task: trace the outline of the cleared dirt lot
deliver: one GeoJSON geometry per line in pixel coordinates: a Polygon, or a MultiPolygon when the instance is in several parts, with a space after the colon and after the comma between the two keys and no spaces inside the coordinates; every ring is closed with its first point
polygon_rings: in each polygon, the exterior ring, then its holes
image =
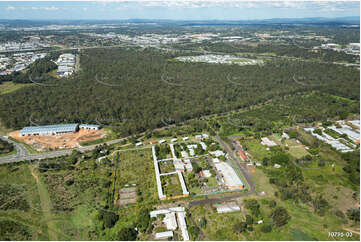
{"type": "Polygon", "coordinates": [[[42,151],[52,149],[61,149],[78,147],[81,142],[94,140],[99,139],[105,137],[106,133],[103,129],[99,130],[86,130],[80,129],[78,132],[51,136],[29,136],[23,137],[19,136],[19,131],[15,131],[8,134],[15,139],[16,139],[32,146],[36,151],[42,151]]]}

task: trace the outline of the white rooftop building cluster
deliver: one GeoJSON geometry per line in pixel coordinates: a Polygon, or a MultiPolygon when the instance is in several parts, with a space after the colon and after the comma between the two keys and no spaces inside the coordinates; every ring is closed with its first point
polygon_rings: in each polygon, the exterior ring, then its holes
{"type": "Polygon", "coordinates": [[[76,58],[74,54],[67,53],[59,56],[58,61],[57,59],[56,63],[58,66],[57,74],[61,77],[65,77],[71,75],[74,71],[76,60],[76,58]]]}
{"type": "Polygon", "coordinates": [[[261,144],[264,145],[265,145],[269,147],[276,146],[277,144],[273,141],[267,138],[268,137],[264,137],[262,138],[261,139],[261,144]]]}
{"type": "Polygon", "coordinates": [[[360,138],[360,133],[352,129],[350,126],[343,123],[344,124],[340,124],[341,127],[339,128],[335,126],[333,126],[327,127],[330,129],[341,135],[344,134],[346,134],[348,138],[355,142],[359,142],[360,138]]]}
{"type": "Polygon", "coordinates": [[[45,57],[47,53],[22,52],[24,53],[16,53],[8,56],[2,55],[0,55],[0,75],[8,75],[14,72],[21,71],[25,69],[31,64],[35,62],[37,60],[45,57]]]}
{"type": "Polygon", "coordinates": [[[175,43],[190,42],[200,42],[208,40],[212,40],[214,38],[218,36],[218,34],[210,33],[201,33],[197,34],[191,33],[187,33],[179,35],[180,34],[147,34],[132,36],[123,34],[109,33],[104,34],[88,33],[83,34],[93,37],[109,40],[117,41],[121,42],[125,42],[129,44],[144,47],[159,47],[163,45],[175,43]]]}
{"type": "Polygon", "coordinates": [[[195,156],[195,151],[193,150],[197,148],[197,144],[190,144],[192,145],[187,145],[187,147],[189,151],[190,156],[195,156]]]}
{"type": "Polygon", "coordinates": [[[226,55],[200,55],[198,56],[189,56],[177,57],[176,59],[180,61],[187,62],[201,62],[219,64],[228,64],[247,65],[252,65],[263,64],[263,60],[258,60],[242,58],[236,56],[226,55]]]}
{"type": "Polygon", "coordinates": [[[0,53],[3,52],[14,52],[29,51],[33,51],[42,48],[50,46],[46,44],[39,41],[39,39],[37,39],[31,38],[31,41],[21,42],[12,42],[0,43],[0,53]]]}
{"type": "Polygon", "coordinates": [[[333,43],[328,43],[326,44],[321,44],[321,46],[320,47],[316,47],[313,49],[317,49],[319,48],[324,49],[328,49],[339,52],[343,52],[347,54],[354,55],[360,55],[360,43],[349,43],[345,48],[341,48],[341,45],[333,43]]]}
{"type": "MultiPolygon", "coordinates": [[[[304,128],[305,131],[311,132],[311,135],[324,142],[330,145],[337,150],[341,151],[342,152],[348,152],[352,151],[352,149],[339,141],[331,136],[323,132],[321,136],[320,135],[313,132],[317,129],[314,127],[310,128],[304,128]]],[[[319,128],[323,131],[324,131],[324,128],[319,128]]]]}
{"type": "Polygon", "coordinates": [[[217,157],[217,158],[221,156],[225,156],[225,153],[224,152],[220,150],[215,150],[217,151],[210,151],[209,153],[212,155],[217,157]]]}
{"type": "Polygon", "coordinates": [[[182,235],[184,241],[189,241],[190,239],[187,228],[186,219],[186,213],[184,207],[172,207],[174,208],[169,208],[156,210],[150,212],[150,216],[151,218],[155,218],[159,215],[163,214],[165,216],[162,222],[166,225],[166,227],[169,231],[158,233],[156,233],[156,237],[157,239],[168,238],[173,236],[173,231],[177,229],[179,225],[182,235]]]}
{"type": "MultiPolygon", "coordinates": [[[[330,145],[337,150],[341,152],[349,152],[354,150],[352,149],[356,147],[356,145],[342,138],[337,139],[325,133],[325,128],[322,127],[318,128],[322,131],[322,135],[320,135],[314,132],[316,130],[315,126],[310,128],[304,128],[304,130],[310,132],[312,136],[313,136],[320,140],[325,142],[330,145]],[[343,142],[340,141],[342,140],[343,142]]],[[[353,129],[343,121],[339,121],[341,127],[339,128],[335,126],[331,126],[327,127],[331,130],[332,130],[341,135],[346,134],[348,138],[352,140],[353,142],[358,143],[360,142],[360,131],[358,130],[353,129]]],[[[356,121],[349,121],[356,124],[358,123],[357,119],[356,121]]]]}

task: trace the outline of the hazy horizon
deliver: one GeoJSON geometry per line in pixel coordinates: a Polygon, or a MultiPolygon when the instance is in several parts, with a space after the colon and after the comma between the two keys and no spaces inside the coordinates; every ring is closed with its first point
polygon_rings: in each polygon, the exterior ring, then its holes
{"type": "Polygon", "coordinates": [[[360,1],[251,1],[229,0],[174,0],[170,1],[162,0],[150,0],[108,1],[101,1],[0,1],[0,11],[1,19],[16,20],[116,20],[139,19],[176,20],[230,20],[259,20],[279,18],[328,18],[359,17],[360,9],[360,1]]]}

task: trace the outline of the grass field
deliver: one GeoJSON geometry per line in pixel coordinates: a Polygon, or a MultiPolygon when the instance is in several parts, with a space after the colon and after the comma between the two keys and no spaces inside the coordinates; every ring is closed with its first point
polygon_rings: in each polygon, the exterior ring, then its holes
{"type": "MultiPolygon", "coordinates": [[[[44,160],[39,163],[47,166],[41,166],[27,162],[14,165],[0,166],[0,225],[5,226],[12,226],[23,233],[12,233],[10,237],[8,233],[4,234],[0,228],[0,239],[24,240],[94,240],[101,239],[108,240],[115,237],[120,228],[136,221],[140,204],[151,204],[158,200],[155,183],[153,163],[150,150],[143,150],[139,151],[119,152],[116,168],[110,169],[101,166],[92,159],[85,160],[81,158],[75,163],[70,162],[69,158],[59,158],[51,160],[44,160]],[[111,211],[120,215],[119,221],[114,228],[103,230],[101,221],[97,218],[98,214],[112,198],[116,194],[112,192],[113,185],[117,188],[133,183],[137,185],[138,202],[130,207],[125,209],[114,206],[111,211]],[[65,165],[59,167],[57,164],[65,165]],[[28,233],[27,237],[23,237],[28,233]]],[[[146,236],[142,234],[141,238],[148,240],[146,236]]]]}
{"type": "MultiPolygon", "coordinates": [[[[52,211],[53,209],[52,203],[47,189],[41,178],[39,178],[38,172],[33,168],[29,167],[30,170],[32,175],[36,181],[37,187],[39,194],[40,198],[41,210],[46,211],[52,211]]],[[[49,212],[44,212],[44,217],[47,222],[46,223],[48,227],[48,231],[49,239],[52,240],[57,240],[59,239],[57,233],[55,232],[57,228],[56,224],[53,217],[53,214],[49,212]]]]}
{"type": "MultiPolygon", "coordinates": [[[[341,237],[335,238],[329,238],[328,231],[340,231],[346,232],[343,227],[353,227],[349,224],[343,224],[341,220],[334,215],[331,210],[323,216],[316,215],[310,206],[298,205],[289,200],[284,201],[275,196],[274,192],[278,190],[272,185],[270,185],[262,170],[256,168],[256,172],[252,176],[255,183],[257,192],[265,191],[265,195],[254,195],[239,199],[239,204],[243,204],[244,199],[248,199],[253,198],[257,199],[260,205],[262,218],[265,224],[273,223],[270,215],[273,209],[269,207],[268,202],[272,200],[276,201],[277,205],[286,208],[291,218],[287,225],[278,228],[273,225],[273,230],[269,233],[265,233],[261,231],[261,225],[257,224],[253,225],[254,231],[247,231],[242,233],[238,233],[233,230],[234,224],[241,221],[245,221],[245,215],[250,213],[243,207],[240,212],[222,214],[218,214],[210,205],[193,207],[190,211],[195,222],[202,218],[206,218],[207,224],[205,228],[201,228],[203,232],[206,236],[205,240],[264,240],[268,241],[273,240],[359,240],[359,235],[353,234],[352,238],[341,237]]],[[[338,194],[344,199],[344,195],[349,195],[344,189],[343,192],[338,194]]],[[[336,189],[329,192],[337,193],[336,189]]]]}
{"type": "MultiPolygon", "coordinates": [[[[325,144],[320,144],[318,156],[313,156],[312,161],[305,165],[298,165],[302,171],[305,183],[310,189],[311,196],[322,195],[330,205],[325,214],[321,216],[314,213],[314,209],[311,202],[307,204],[295,204],[292,199],[286,200],[281,200],[277,194],[280,188],[269,183],[269,178],[262,172],[274,168],[266,167],[256,168],[256,172],[252,174],[252,179],[255,185],[258,196],[253,195],[246,198],[256,198],[261,204],[261,208],[263,219],[265,223],[271,223],[272,219],[269,216],[273,210],[267,205],[268,201],[272,200],[276,201],[277,205],[286,208],[291,218],[287,225],[279,228],[275,228],[269,233],[265,233],[260,230],[260,226],[256,225],[253,232],[247,232],[241,233],[249,240],[355,240],[359,240],[359,235],[354,233],[352,238],[342,237],[335,238],[329,237],[328,231],[337,231],[346,232],[345,229],[349,229],[357,231],[359,224],[355,224],[348,219],[342,218],[336,216],[336,211],[340,211],[345,215],[348,208],[357,208],[360,202],[359,197],[353,198],[353,194],[360,189],[350,182],[347,173],[342,169],[346,164],[340,155],[325,144]],[[321,159],[327,162],[322,166],[319,166],[318,161],[321,159]]],[[[245,145],[254,160],[261,160],[265,157],[271,157],[273,151],[266,151],[259,141],[255,140],[241,140],[241,144],[245,145]]],[[[291,139],[284,142],[276,142],[284,149],[287,143],[290,150],[286,151],[295,159],[309,154],[303,144],[291,139]]],[[[312,136],[300,129],[302,140],[306,140],[310,145],[315,141],[312,136]]],[[[231,227],[235,224],[231,220],[231,214],[229,219],[224,219],[227,227],[231,227]]],[[[236,238],[237,234],[229,232],[227,238],[236,238]]],[[[213,240],[217,238],[217,234],[207,239],[213,240]]],[[[212,226],[208,231],[213,231],[218,228],[212,226]]],[[[292,161],[287,165],[294,165],[292,161]]]]}
{"type": "MultiPolygon", "coordinates": [[[[5,221],[11,221],[19,225],[19,229],[27,229],[30,231],[32,240],[40,240],[61,239],[61,237],[57,237],[58,230],[51,218],[35,209],[35,204],[40,204],[44,194],[46,195],[46,190],[42,190],[42,193],[38,192],[38,189],[36,181],[32,175],[28,163],[10,166],[0,166],[0,184],[6,184],[8,189],[12,187],[15,188],[21,186],[22,188],[20,196],[15,194],[10,197],[2,204],[0,204],[0,219],[5,219],[5,221]]],[[[14,234],[13,240],[19,239],[14,234]]]]}
{"type": "Polygon", "coordinates": [[[0,85],[0,95],[6,94],[10,93],[27,86],[31,86],[33,84],[15,84],[12,82],[5,82],[1,84],[0,85]]]}
{"type": "Polygon", "coordinates": [[[246,147],[248,152],[252,155],[254,161],[261,161],[264,159],[262,158],[269,157],[271,153],[271,152],[266,150],[266,147],[262,145],[260,140],[256,139],[253,139],[249,140],[241,140],[240,143],[246,147]]]}
{"type": "Polygon", "coordinates": [[[297,158],[301,158],[307,155],[309,155],[309,154],[302,145],[298,145],[300,146],[295,146],[289,147],[288,153],[292,155],[293,157],[297,158]]]}

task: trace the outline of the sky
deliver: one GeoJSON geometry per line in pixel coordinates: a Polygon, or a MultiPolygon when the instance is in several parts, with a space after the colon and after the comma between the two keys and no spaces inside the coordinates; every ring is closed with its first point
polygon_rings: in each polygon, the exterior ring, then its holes
{"type": "Polygon", "coordinates": [[[53,20],[57,19],[64,20],[77,20],[86,19],[109,20],[134,19],[163,19],[186,20],[249,20],[279,18],[293,18],[326,17],[331,18],[335,17],[360,16],[360,1],[335,1],[313,0],[274,1],[270,0],[266,1],[255,0],[251,1],[243,0],[110,0],[88,1],[6,1],[0,0],[0,19],[8,19],[53,20]]]}

